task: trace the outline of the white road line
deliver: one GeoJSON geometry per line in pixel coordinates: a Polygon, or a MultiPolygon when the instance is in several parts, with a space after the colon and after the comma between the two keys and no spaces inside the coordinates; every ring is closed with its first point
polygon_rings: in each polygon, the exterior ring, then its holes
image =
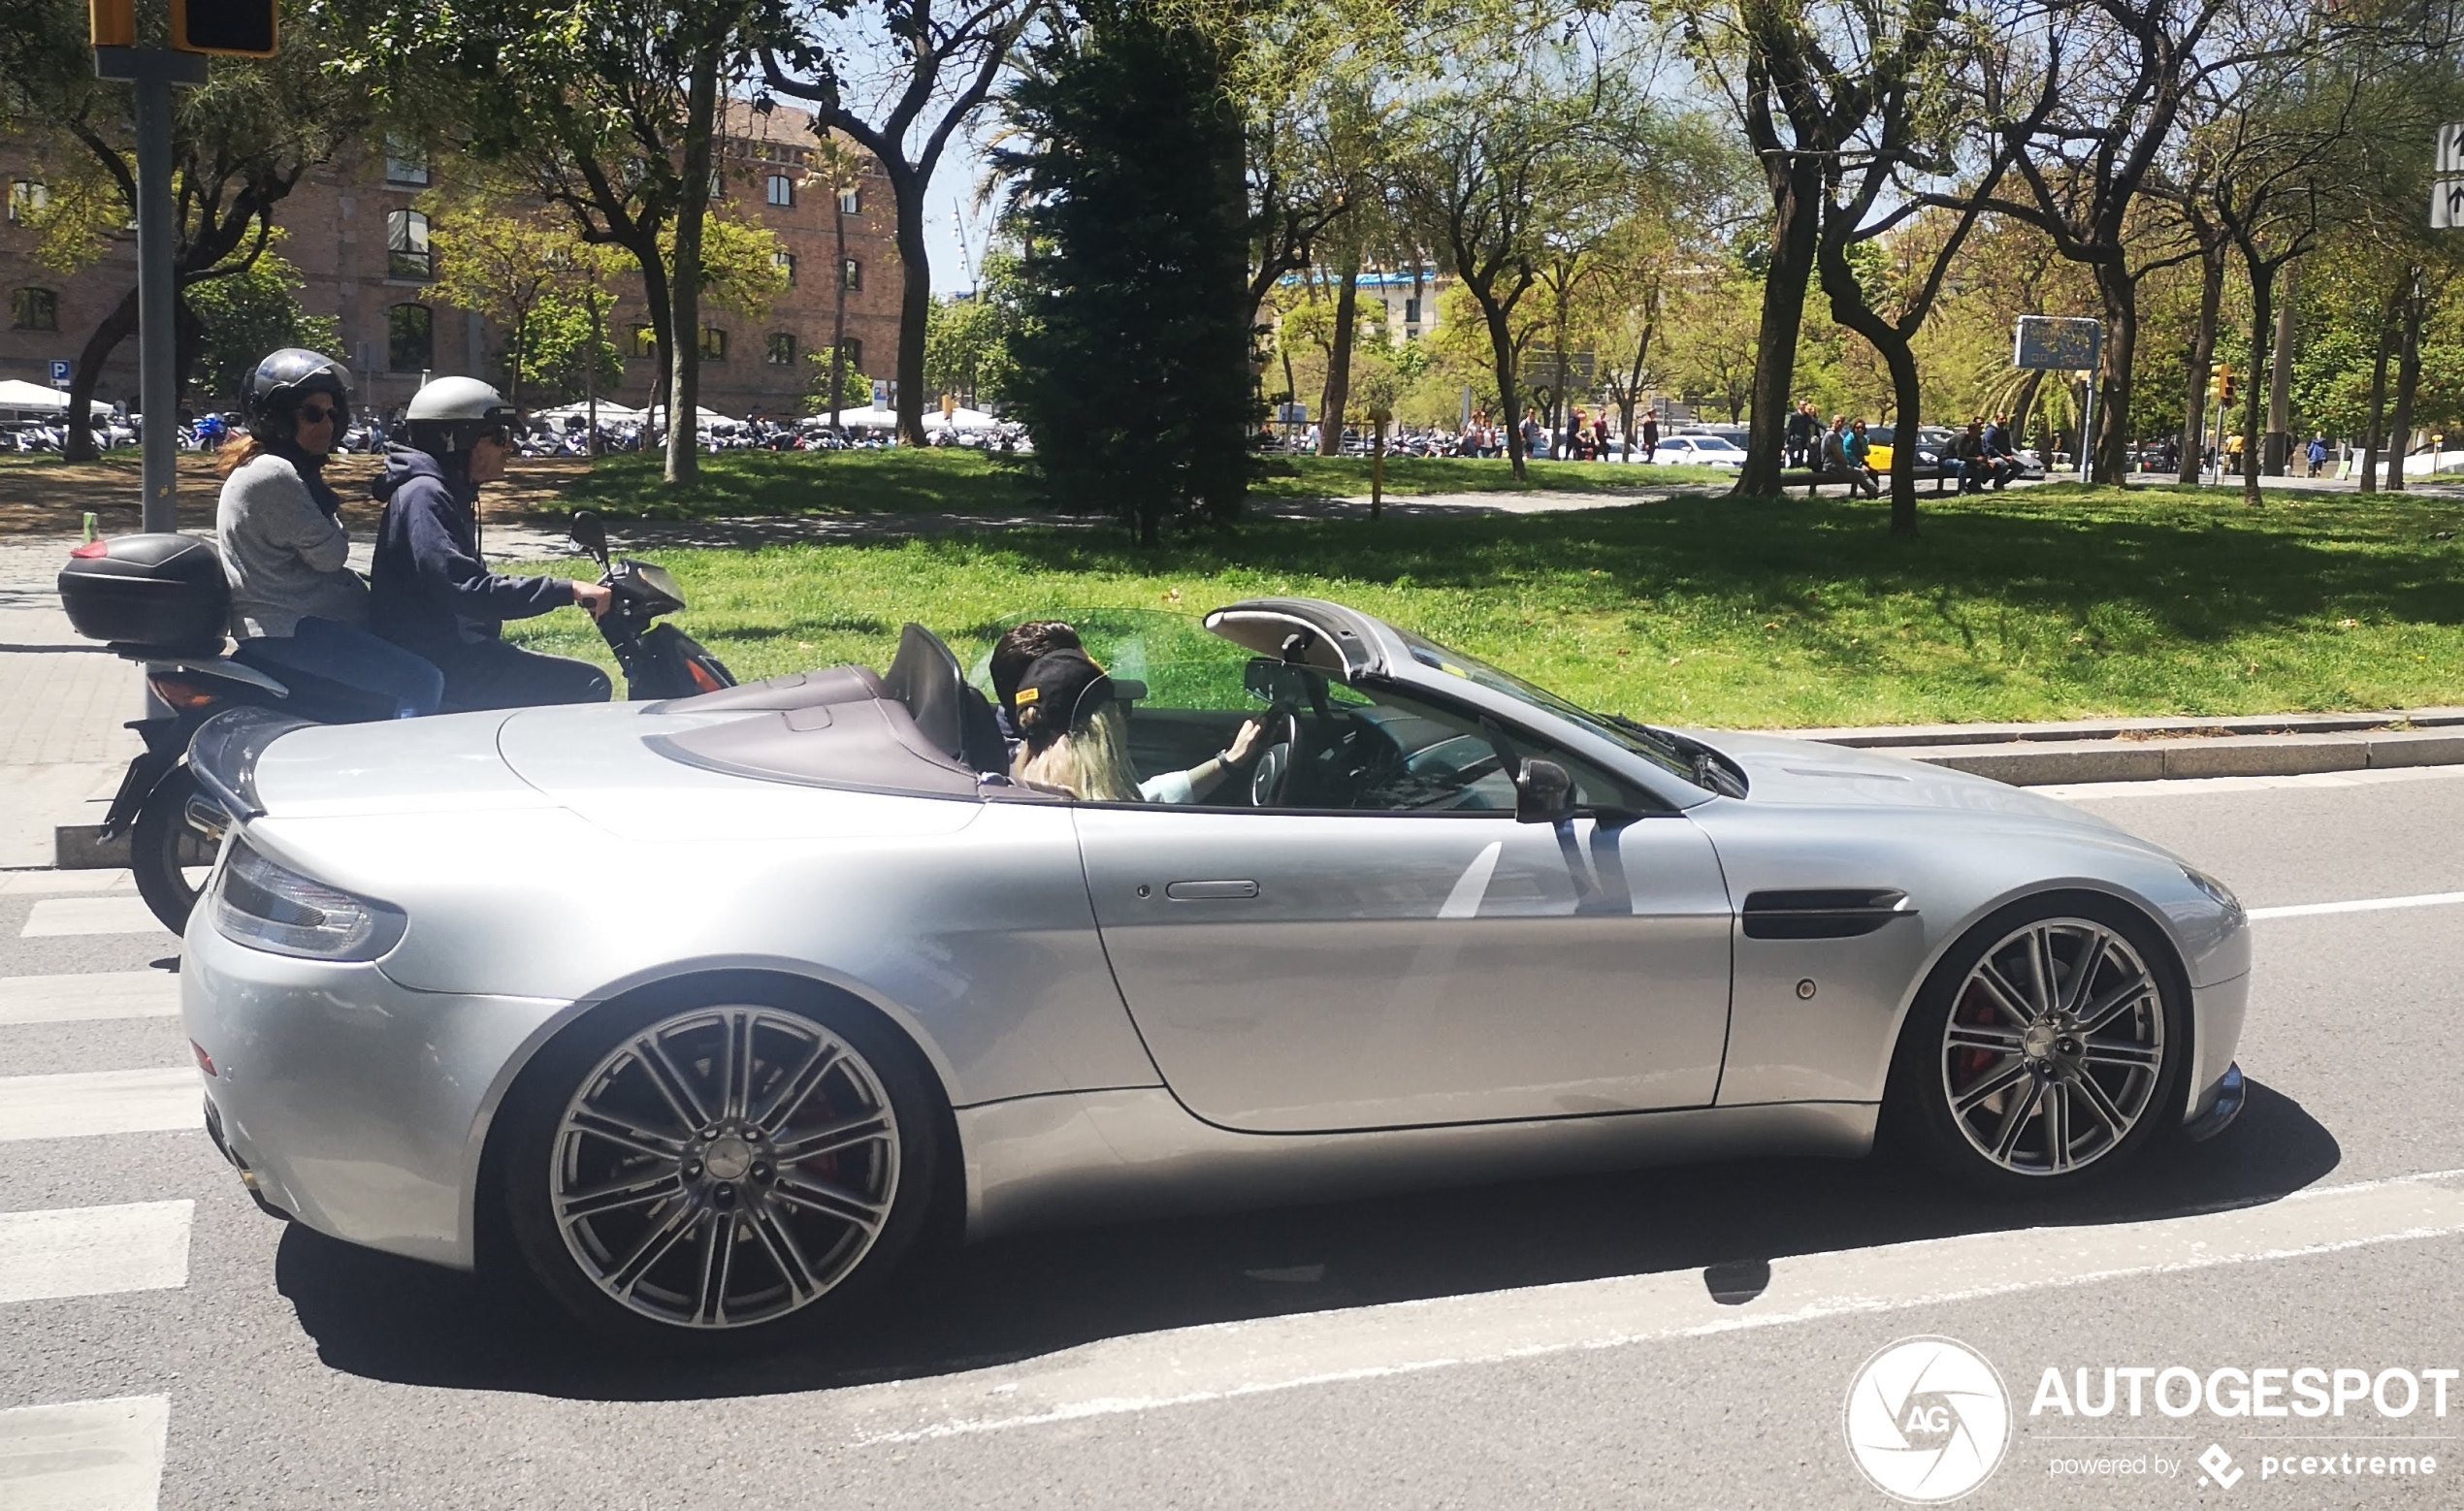
{"type": "Polygon", "coordinates": [[[2464,891],[2333,902],[2248,909],[2248,916],[2253,920],[2270,918],[2355,913],[2444,906],[2464,905],[2464,891]]]}
{"type": "Polygon", "coordinates": [[[72,870],[38,869],[0,872],[0,896],[59,894],[126,893],[133,891],[133,878],[128,870],[72,870]]]}
{"type": "Polygon", "coordinates": [[[171,972],[148,970],[0,978],[0,1026],[25,1024],[177,1016],[179,1010],[179,979],[171,972]]]}
{"type": "MultiPolygon", "coordinates": [[[[99,1206],[0,1213],[0,1303],[177,1288],[186,1285],[193,1201],[182,1200],[99,1206]]],[[[10,1504],[6,1491],[0,1489],[0,1507],[10,1504]]]]}
{"type": "Polygon", "coordinates": [[[2464,780],[2464,766],[2422,766],[2276,776],[2250,776],[2041,785],[2026,788],[2038,794],[2075,801],[2131,797],[2155,798],[2285,788],[2351,788],[2412,782],[2464,780]]]}
{"type": "Polygon", "coordinates": [[[0,1506],[12,1511],[153,1511],[158,1504],[169,1414],[167,1397],[147,1396],[0,1410],[0,1506]]]}
{"type": "Polygon", "coordinates": [[[101,896],[87,897],[47,898],[34,903],[20,937],[33,937],[166,932],[140,896],[101,896]]]}
{"type": "Polygon", "coordinates": [[[1980,1299],[2019,1292],[2336,1251],[2400,1240],[2464,1234],[2464,1195],[2451,1173],[2300,1193],[2265,1206],[2137,1223],[1999,1232],[1772,1260],[1767,1289],[1742,1305],[1715,1302],[1701,1271],[1667,1272],[1246,1321],[1104,1340],[1032,1362],[925,1382],[854,1388],[837,1398],[856,1410],[857,1444],[904,1442],[1201,1402],[1314,1385],[1980,1299]]]}
{"type": "Polygon", "coordinates": [[[77,1073],[0,1078],[0,1141],[23,1141],[196,1129],[203,1126],[202,1096],[195,1068],[176,1068],[77,1073]]]}

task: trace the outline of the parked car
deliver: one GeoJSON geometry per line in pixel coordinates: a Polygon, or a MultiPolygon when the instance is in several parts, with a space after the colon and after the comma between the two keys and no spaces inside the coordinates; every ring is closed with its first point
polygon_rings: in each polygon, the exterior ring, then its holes
{"type": "Polygon", "coordinates": [[[579,1317],[634,1342],[758,1340],[842,1317],[934,1231],[977,1238],[1019,1227],[1702,1157],[1866,1154],[1886,1122],[1938,1179],[2008,1197],[2059,1196],[2231,1120],[2245,1094],[2233,1059],[2252,961],[2244,910],[2221,883],[2064,803],[1933,765],[1770,735],[1683,732],[1590,712],[1475,659],[1332,602],[1252,598],[1206,615],[1081,619],[1143,772],[1203,764],[1255,720],[1260,749],[1199,803],[1092,802],[1014,782],[994,713],[944,643],[913,624],[885,671],[847,665],[671,701],[467,714],[381,725],[293,726],[263,711],[197,750],[200,781],[233,820],[178,975],[212,1135],[263,1204],[332,1237],[443,1266],[516,1263],[579,1317]]]}
{"type": "Polygon", "coordinates": [[[1660,465],[1686,465],[1719,466],[1737,468],[1743,466],[1747,454],[1744,449],[1720,436],[1709,434],[1689,433],[1661,437],[1653,461],[1660,465]]]}

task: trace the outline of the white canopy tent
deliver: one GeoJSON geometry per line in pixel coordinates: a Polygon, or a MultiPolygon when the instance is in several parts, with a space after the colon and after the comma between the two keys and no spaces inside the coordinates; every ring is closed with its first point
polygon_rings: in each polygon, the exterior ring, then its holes
{"type": "MultiPolygon", "coordinates": [[[[588,423],[592,407],[586,402],[574,402],[532,412],[531,418],[535,421],[546,421],[560,423],[568,418],[578,418],[588,423]]],[[[602,399],[597,406],[599,421],[601,425],[636,422],[643,418],[644,411],[602,399]]]]}
{"type": "MultiPolygon", "coordinates": [[[[896,411],[876,406],[867,405],[860,407],[850,407],[839,410],[838,423],[842,429],[894,431],[897,424],[896,411]]],[[[829,422],[829,411],[824,410],[808,418],[826,425],[829,422]]]]}
{"type": "Polygon", "coordinates": [[[977,409],[961,406],[946,416],[937,410],[927,411],[923,422],[926,430],[953,429],[961,432],[997,430],[1006,424],[998,417],[977,409]]]}
{"type": "MultiPolygon", "coordinates": [[[[696,410],[697,429],[719,425],[735,426],[744,422],[722,414],[706,407],[697,405],[696,410]]],[[[654,406],[640,413],[640,417],[653,425],[665,425],[666,406],[663,404],[654,406]]]]}
{"type": "MultiPolygon", "coordinates": [[[[65,414],[70,404],[66,392],[23,380],[0,380],[0,411],[37,412],[53,415],[65,414]]],[[[88,402],[90,413],[110,412],[110,405],[97,401],[88,402]]]]}

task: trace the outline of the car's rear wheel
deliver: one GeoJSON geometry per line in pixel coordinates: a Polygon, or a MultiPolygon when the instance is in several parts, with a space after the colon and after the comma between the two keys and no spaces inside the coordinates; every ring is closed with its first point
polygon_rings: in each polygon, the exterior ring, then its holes
{"type": "Polygon", "coordinates": [[[2188,992],[2167,943],[2147,919],[2123,904],[2086,894],[2014,904],[1983,921],[1945,956],[1923,987],[1900,1040],[1890,1095],[1893,1110],[1938,1165],[1972,1186],[2000,1193],[2047,1192],[2090,1183],[2128,1164],[2178,1113],[2192,1041],[2188,992]]]}
{"type": "Polygon", "coordinates": [[[620,1007],[562,1037],[528,1075],[499,1171],[513,1237],[533,1274],[581,1320],[629,1341],[717,1346],[768,1344],[820,1328],[896,1266],[923,1229],[938,1158],[937,1108],[912,1046],[869,1014],[836,1003],[755,1000],[731,991],[722,1000],[620,1007]]]}

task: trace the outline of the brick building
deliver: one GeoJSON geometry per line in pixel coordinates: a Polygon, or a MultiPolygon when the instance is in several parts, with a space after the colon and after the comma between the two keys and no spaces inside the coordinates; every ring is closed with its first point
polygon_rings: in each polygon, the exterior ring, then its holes
{"type": "MultiPolygon", "coordinates": [[[[308,313],[336,317],[362,400],[392,409],[406,401],[427,374],[471,373],[501,382],[502,332],[433,296],[427,216],[419,201],[433,186],[426,157],[371,144],[313,171],[276,209],[282,254],[302,274],[301,304],[308,313]]],[[[791,284],[759,321],[721,309],[705,311],[700,402],[730,416],[800,414],[816,371],[807,355],[828,347],[834,313],[835,213],[827,192],[803,181],[815,155],[810,117],[800,112],[735,109],[729,114],[720,195],[738,218],[757,220],[777,236],[791,284]]],[[[49,383],[51,361],[76,359],[95,326],[135,284],[135,232],[115,236],[103,259],[70,276],[37,263],[25,209],[46,198],[38,156],[19,141],[0,149],[10,190],[8,220],[0,226],[0,286],[9,293],[9,317],[0,333],[0,377],[49,383]]],[[[882,377],[894,373],[902,280],[888,183],[870,162],[863,182],[845,199],[848,297],[847,328],[851,360],[859,370],[882,377]]],[[[656,366],[637,279],[627,279],[608,335],[625,356],[625,379],[602,398],[635,407],[651,401],[656,366]]],[[[133,335],[116,349],[95,392],[103,401],[137,398],[138,342],[133,335]]],[[[226,402],[229,396],[200,396],[203,404],[226,402]]]]}

